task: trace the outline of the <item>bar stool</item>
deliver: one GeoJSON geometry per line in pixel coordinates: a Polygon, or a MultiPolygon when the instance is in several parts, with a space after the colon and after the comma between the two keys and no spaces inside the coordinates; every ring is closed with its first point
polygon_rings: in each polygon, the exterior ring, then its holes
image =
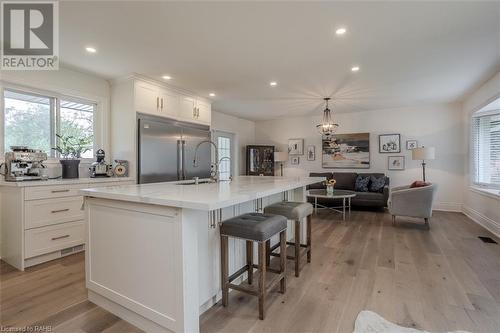
{"type": "Polygon", "coordinates": [[[285,217],[276,215],[257,213],[249,213],[234,217],[223,222],[220,228],[221,240],[221,265],[222,305],[227,307],[229,288],[247,293],[258,297],[259,301],[259,317],[262,321],[265,316],[264,304],[268,291],[278,282],[280,282],[280,292],[285,294],[286,288],[286,262],[285,255],[280,256],[280,270],[273,270],[266,267],[266,243],[270,238],[279,233],[280,237],[280,253],[286,254],[286,235],[287,221],[285,217]],[[228,276],[228,237],[240,238],[246,240],[246,254],[247,264],[230,276],[228,276]],[[260,274],[257,288],[251,288],[240,285],[230,283],[244,273],[248,271],[248,284],[252,285],[253,281],[253,269],[257,267],[260,274]],[[253,242],[258,242],[258,265],[253,265],[253,242]],[[266,270],[276,274],[267,287],[265,286],[266,270]]]}
{"type": "MultiPolygon", "coordinates": [[[[287,245],[291,245],[294,246],[294,256],[287,256],[287,259],[294,260],[295,264],[295,276],[299,278],[300,270],[300,261],[301,257],[300,252],[300,247],[305,248],[305,253],[307,253],[307,262],[311,263],[311,218],[313,211],[313,207],[311,203],[297,202],[292,202],[284,201],[270,205],[264,208],[264,213],[269,214],[273,214],[285,216],[287,219],[295,221],[294,232],[295,233],[294,242],[287,242],[287,245]],[[307,218],[306,237],[306,244],[301,244],[301,223],[304,218],[307,218]]],[[[277,245],[270,247],[270,241],[266,245],[268,255],[267,256],[268,264],[271,256],[278,256],[273,251],[279,246],[277,245]]]]}

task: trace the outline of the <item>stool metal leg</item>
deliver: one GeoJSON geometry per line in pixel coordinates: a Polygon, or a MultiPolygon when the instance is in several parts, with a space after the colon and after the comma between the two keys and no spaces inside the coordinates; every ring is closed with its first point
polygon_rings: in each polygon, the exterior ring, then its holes
{"type": "Polygon", "coordinates": [[[229,285],[228,276],[228,236],[221,235],[221,276],[222,298],[222,304],[225,308],[228,304],[228,290],[229,292],[228,283],[229,285]]]}
{"type": "Polygon", "coordinates": [[[309,215],[307,217],[307,233],[306,237],[307,241],[307,262],[310,263],[311,261],[311,227],[312,217],[313,216],[309,215]]]}
{"type": "Polygon", "coordinates": [[[266,294],[265,280],[266,272],[266,259],[265,255],[266,253],[265,246],[265,242],[258,242],[258,265],[260,274],[259,277],[258,295],[259,303],[259,317],[262,321],[265,316],[265,312],[264,305],[266,294]]]}
{"type": "Polygon", "coordinates": [[[253,282],[253,241],[246,240],[246,254],[248,269],[248,284],[250,284],[250,286],[253,282]]]}
{"type": "Polygon", "coordinates": [[[301,230],[300,221],[295,220],[295,225],[295,254],[294,258],[295,264],[295,276],[299,278],[300,270],[300,266],[299,268],[300,262],[300,249],[301,239],[300,234],[301,236],[301,230]]]}
{"type": "Polygon", "coordinates": [[[280,282],[280,292],[284,294],[286,291],[286,260],[287,262],[286,253],[286,230],[285,230],[280,233],[280,270],[283,275],[283,276],[280,282]]]}

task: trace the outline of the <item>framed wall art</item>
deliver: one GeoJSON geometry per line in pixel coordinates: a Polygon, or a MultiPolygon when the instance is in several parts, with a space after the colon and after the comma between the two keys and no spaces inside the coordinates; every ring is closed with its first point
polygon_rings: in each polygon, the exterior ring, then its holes
{"type": "Polygon", "coordinates": [[[353,168],[364,169],[370,167],[370,133],[353,133],[351,134],[336,134],[328,137],[324,136],[322,142],[322,168],[353,168]]]}
{"type": "Polygon", "coordinates": [[[388,170],[404,170],[405,168],[405,157],[403,156],[389,156],[388,159],[388,170]]]}
{"type": "Polygon", "coordinates": [[[289,155],[303,155],[304,153],[304,139],[289,139],[288,142],[288,149],[289,155]]]}
{"type": "Polygon", "coordinates": [[[309,145],[307,148],[307,160],[310,161],[314,161],[315,159],[315,146],[313,145],[309,145]]]}
{"type": "Polygon", "coordinates": [[[400,134],[381,134],[383,135],[379,135],[379,153],[400,153],[401,151],[401,145],[400,134]]]}
{"type": "Polygon", "coordinates": [[[406,148],[407,150],[411,150],[417,148],[418,146],[418,144],[417,140],[407,140],[406,143],[406,148]]]}

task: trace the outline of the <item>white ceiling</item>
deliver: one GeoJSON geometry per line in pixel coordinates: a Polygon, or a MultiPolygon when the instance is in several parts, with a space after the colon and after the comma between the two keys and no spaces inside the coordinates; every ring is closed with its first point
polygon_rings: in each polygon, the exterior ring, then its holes
{"type": "Polygon", "coordinates": [[[166,73],[173,77],[170,83],[206,96],[212,91],[217,92],[212,109],[254,120],[267,119],[288,115],[320,114],[323,96],[332,96],[335,112],[345,112],[455,101],[497,71],[500,65],[500,2],[302,2],[215,2],[75,2],[60,2],[60,53],[63,64],[95,73],[106,78],[115,78],[135,72],[159,79],[166,73]],[[340,26],[346,26],[349,32],[338,38],[333,31],[340,26]],[[83,49],[88,45],[96,46],[98,52],[92,56],[83,49]],[[349,70],[355,63],[362,68],[357,74],[349,70]],[[271,80],[276,80],[279,86],[272,88],[268,85],[271,80]]]}

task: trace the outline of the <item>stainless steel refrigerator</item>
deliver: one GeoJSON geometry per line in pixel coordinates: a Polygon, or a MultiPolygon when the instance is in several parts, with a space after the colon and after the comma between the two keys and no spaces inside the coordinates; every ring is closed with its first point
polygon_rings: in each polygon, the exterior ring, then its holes
{"type": "Polygon", "coordinates": [[[210,176],[211,163],[211,146],[207,143],[200,145],[197,156],[198,156],[197,168],[193,166],[194,155],[196,146],[202,141],[210,139],[210,131],[208,126],[187,123],[146,115],[138,114],[138,179],[139,183],[151,183],[190,179],[194,177],[207,178],[210,176]]]}

